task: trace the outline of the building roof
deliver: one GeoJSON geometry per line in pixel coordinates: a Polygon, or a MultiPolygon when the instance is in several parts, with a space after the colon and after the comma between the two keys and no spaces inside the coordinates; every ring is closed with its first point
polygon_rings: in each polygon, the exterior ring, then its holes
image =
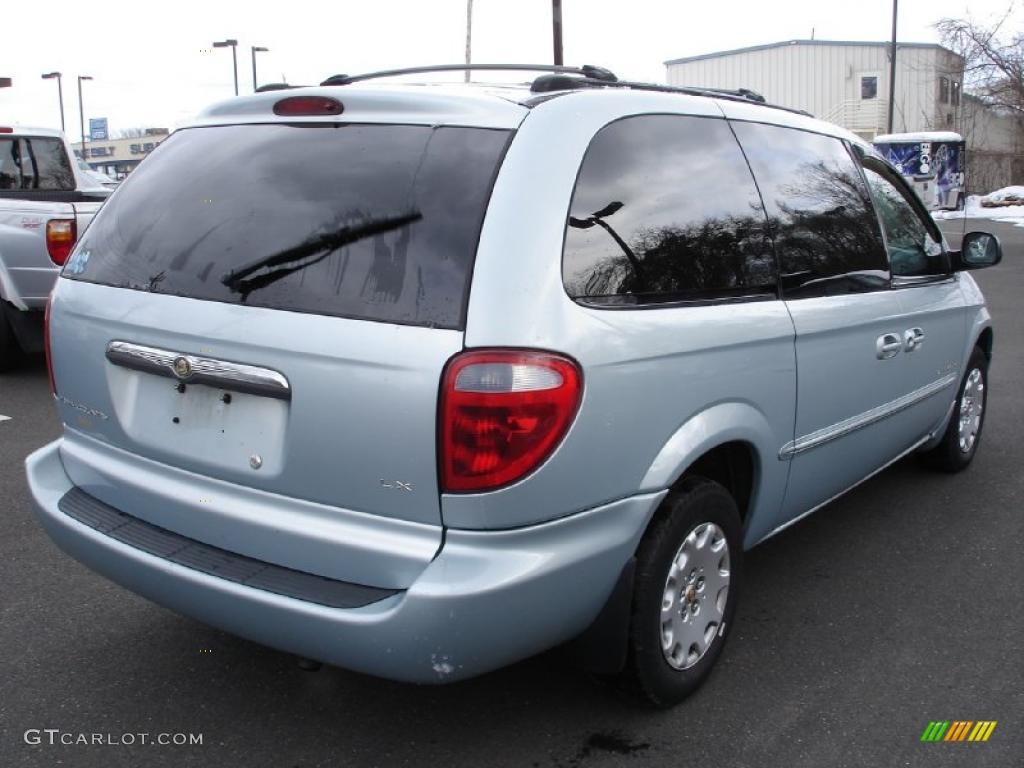
{"type": "MultiPolygon", "coordinates": [[[[664,65],[671,65],[758,51],[797,45],[862,47],[889,47],[891,42],[821,40],[813,39],[795,39],[704,54],[664,61],[664,65]]],[[[948,50],[936,43],[917,43],[897,42],[897,48],[934,48],[948,50]]]]}

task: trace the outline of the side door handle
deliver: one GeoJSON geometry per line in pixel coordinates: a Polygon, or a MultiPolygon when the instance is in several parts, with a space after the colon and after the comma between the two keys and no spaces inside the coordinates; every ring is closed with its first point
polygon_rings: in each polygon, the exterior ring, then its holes
{"type": "Polygon", "coordinates": [[[925,335],[922,329],[918,327],[909,329],[904,333],[904,349],[909,353],[914,351],[922,345],[925,339],[925,335]]]}
{"type": "Polygon", "coordinates": [[[903,342],[898,334],[892,333],[886,333],[879,337],[876,342],[876,355],[878,359],[890,359],[897,355],[903,347],[903,342]]]}

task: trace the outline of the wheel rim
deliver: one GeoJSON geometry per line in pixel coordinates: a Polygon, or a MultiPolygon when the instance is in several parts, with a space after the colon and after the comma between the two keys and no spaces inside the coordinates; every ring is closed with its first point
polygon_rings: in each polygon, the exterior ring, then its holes
{"type": "Polygon", "coordinates": [[[694,665],[703,657],[721,629],[728,596],[730,577],[730,560],[728,544],[723,530],[714,523],[706,522],[695,527],[685,538],[671,562],[664,588],[661,615],[661,637],[663,654],[669,665],[677,669],[685,669],[694,665]]]}
{"type": "Polygon", "coordinates": [[[968,454],[974,447],[980,429],[984,406],[984,398],[985,386],[983,374],[980,369],[974,368],[969,373],[960,399],[958,439],[960,451],[968,454]]]}

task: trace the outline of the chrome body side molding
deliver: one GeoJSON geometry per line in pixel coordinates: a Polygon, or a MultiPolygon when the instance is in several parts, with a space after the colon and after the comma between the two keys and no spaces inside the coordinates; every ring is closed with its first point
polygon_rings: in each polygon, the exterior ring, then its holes
{"type": "Polygon", "coordinates": [[[780,525],[770,531],[751,545],[748,549],[761,543],[800,521],[839,498],[886,469],[924,445],[934,437],[934,433],[930,433],[861,479],[822,502],[780,525]]]}
{"type": "Polygon", "coordinates": [[[779,452],[779,460],[787,460],[798,454],[820,446],[875,423],[906,409],[938,393],[959,381],[959,373],[949,373],[941,378],[896,399],[877,407],[801,437],[784,445],[779,452]]]}
{"type": "Polygon", "coordinates": [[[270,369],[156,348],[116,340],[109,343],[106,350],[106,359],[117,365],[178,380],[187,384],[203,384],[232,391],[288,400],[292,397],[288,380],[283,374],[270,369]]]}

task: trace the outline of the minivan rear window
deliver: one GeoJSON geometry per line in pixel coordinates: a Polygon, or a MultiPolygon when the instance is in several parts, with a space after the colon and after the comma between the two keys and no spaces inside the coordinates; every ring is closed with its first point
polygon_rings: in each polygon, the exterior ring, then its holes
{"type": "Polygon", "coordinates": [[[260,124],[190,128],[178,131],[159,146],[121,186],[92,223],[64,272],[65,277],[130,289],[276,309],[432,327],[462,328],[475,249],[493,181],[510,137],[510,131],[476,128],[370,124],[260,124]]]}

